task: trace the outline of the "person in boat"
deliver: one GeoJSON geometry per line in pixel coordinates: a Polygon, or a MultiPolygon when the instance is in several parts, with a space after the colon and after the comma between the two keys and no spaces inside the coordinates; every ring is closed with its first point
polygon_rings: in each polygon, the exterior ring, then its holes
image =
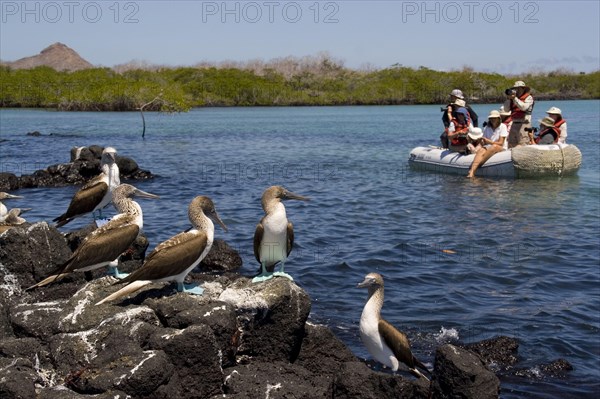
{"type": "Polygon", "coordinates": [[[454,89],[450,94],[450,100],[449,104],[445,108],[442,117],[444,128],[448,128],[450,124],[451,119],[448,115],[448,109],[453,107],[457,99],[459,99],[465,102],[464,106],[469,112],[471,119],[473,127],[478,127],[478,116],[474,110],[467,104],[463,92],[459,89],[454,89]]]}
{"type": "MultiPolygon", "coordinates": [[[[547,128],[546,134],[550,134],[554,136],[556,140],[552,143],[566,144],[567,132],[567,125],[566,121],[562,116],[561,110],[557,107],[552,106],[548,111],[545,112],[549,115],[547,116],[553,120],[553,126],[547,128]]],[[[543,132],[541,130],[539,137],[541,137],[543,132]]]]}
{"type": "Polygon", "coordinates": [[[508,140],[507,140],[509,133],[506,125],[502,120],[501,112],[494,110],[493,109],[488,116],[487,122],[482,134],[482,140],[484,145],[476,154],[467,176],[468,178],[473,178],[477,169],[495,154],[508,149],[508,140]]]}
{"type": "MultiPolygon", "coordinates": [[[[503,105],[502,107],[501,105],[499,113],[501,119],[502,125],[503,123],[506,127],[508,132],[510,131],[512,124],[512,119],[510,110],[505,110],[503,105]]],[[[508,145],[508,140],[506,140],[506,145],[508,145]]]]}
{"type": "Polygon", "coordinates": [[[467,135],[467,142],[468,140],[467,149],[467,154],[476,154],[480,150],[484,148],[483,137],[483,131],[479,128],[473,127],[475,128],[470,129],[467,135]]]}
{"type": "Polygon", "coordinates": [[[464,102],[463,100],[457,99],[455,103],[459,107],[453,112],[449,112],[450,123],[449,127],[445,130],[448,142],[448,148],[453,152],[459,152],[463,153],[466,151],[468,142],[467,137],[468,132],[473,128],[468,110],[463,106],[464,102]]]}
{"type": "Polygon", "coordinates": [[[538,135],[534,138],[532,136],[532,144],[555,144],[559,143],[561,133],[559,125],[558,129],[555,125],[555,121],[552,117],[548,116],[540,120],[540,124],[539,131],[538,135]]]}
{"type": "Polygon", "coordinates": [[[512,88],[506,90],[507,99],[504,104],[504,109],[511,111],[512,125],[509,131],[508,142],[508,147],[511,148],[521,145],[526,145],[530,144],[530,138],[528,132],[532,130],[531,121],[531,116],[534,105],[534,99],[530,92],[530,88],[522,81],[516,81],[512,88]]]}

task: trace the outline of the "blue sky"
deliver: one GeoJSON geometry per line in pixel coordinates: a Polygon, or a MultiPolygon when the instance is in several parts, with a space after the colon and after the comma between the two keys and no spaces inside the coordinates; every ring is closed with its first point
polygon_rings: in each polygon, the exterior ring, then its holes
{"type": "Polygon", "coordinates": [[[200,62],[241,61],[311,55],[324,51],[353,69],[368,65],[381,69],[396,63],[411,67],[425,66],[439,70],[451,70],[469,66],[479,71],[490,71],[508,74],[564,68],[578,72],[600,70],[600,1],[373,1],[363,0],[323,1],[312,0],[202,1],[198,0],[176,1],[153,0],[135,1],[10,1],[0,0],[0,59],[10,61],[35,54],[54,42],[65,43],[94,65],[111,66],[135,60],[164,65],[193,65],[200,62]]]}

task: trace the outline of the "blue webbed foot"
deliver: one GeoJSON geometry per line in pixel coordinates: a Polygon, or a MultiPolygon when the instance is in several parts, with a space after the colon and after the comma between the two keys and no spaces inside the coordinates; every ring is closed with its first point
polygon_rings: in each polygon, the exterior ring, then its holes
{"type": "Polygon", "coordinates": [[[268,272],[264,272],[266,273],[262,273],[256,276],[252,279],[252,283],[264,282],[274,277],[274,273],[268,272]]]}
{"type": "Polygon", "coordinates": [[[109,267],[108,272],[107,270],[107,275],[112,276],[118,279],[122,279],[128,276],[130,274],[128,273],[123,273],[119,272],[117,267],[109,267]]]}
{"type": "Polygon", "coordinates": [[[282,271],[277,272],[273,273],[274,276],[283,277],[287,278],[292,281],[294,281],[292,276],[282,271]]]}
{"type": "Polygon", "coordinates": [[[202,295],[204,291],[203,287],[202,289],[198,284],[193,283],[191,284],[177,283],[177,291],[179,292],[183,292],[195,295],[202,295]]]}

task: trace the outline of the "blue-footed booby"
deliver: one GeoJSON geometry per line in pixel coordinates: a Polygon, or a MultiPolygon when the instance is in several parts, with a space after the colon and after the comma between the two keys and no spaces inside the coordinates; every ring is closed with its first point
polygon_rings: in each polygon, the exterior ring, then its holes
{"type": "Polygon", "coordinates": [[[188,292],[199,295],[203,293],[203,289],[194,284],[186,286],[183,282],[188,273],[194,269],[210,251],[214,237],[214,225],[211,219],[218,223],[227,232],[225,224],[220,219],[211,199],[205,196],[197,196],[191,202],[188,209],[188,215],[193,227],[186,231],[178,234],[160,244],[149,254],[141,267],[116,284],[128,283],[124,287],[97,303],[97,305],[123,297],[136,291],[144,286],[153,282],[159,282],[176,281],[178,291],[188,292]]]}
{"type": "Polygon", "coordinates": [[[0,234],[8,230],[12,227],[20,225],[26,222],[25,218],[20,217],[21,214],[32,209],[30,208],[11,208],[6,215],[0,218],[0,234]]]}
{"type": "Polygon", "coordinates": [[[101,217],[101,210],[108,205],[111,201],[113,191],[120,183],[119,169],[116,162],[116,150],[112,147],[107,147],[102,151],[101,166],[101,173],[92,179],[78,190],[72,199],[66,212],[52,221],[57,222],[56,227],[60,227],[68,223],[73,219],[98,210],[101,217]]]}
{"type": "Polygon", "coordinates": [[[261,271],[259,275],[253,278],[252,282],[258,282],[265,281],[275,276],[282,276],[294,280],[291,276],[284,272],[284,268],[286,260],[292,249],[294,241],[293,224],[287,220],[285,207],[281,201],[291,199],[308,201],[309,198],[293,193],[280,186],[272,186],[265,190],[262,196],[261,202],[265,215],[257,225],[254,236],[254,256],[261,265],[261,271]],[[281,268],[279,272],[273,273],[274,266],[281,261],[281,268]]]}
{"type": "Polygon", "coordinates": [[[23,198],[22,196],[12,195],[5,192],[0,192],[0,219],[1,218],[5,217],[8,213],[8,209],[7,208],[1,201],[5,200],[6,199],[19,199],[23,198]]]}
{"type": "Polygon", "coordinates": [[[46,285],[72,272],[93,270],[108,265],[110,269],[108,273],[117,277],[121,277],[117,269],[118,257],[132,245],[143,227],[143,215],[142,210],[138,203],[131,199],[132,197],[159,198],[158,196],[140,190],[128,184],[121,184],[114,191],[112,196],[113,204],[119,213],[107,223],[88,234],[69,259],[57,268],[55,272],[50,276],[29,288],[29,289],[46,285]]]}
{"type": "Polygon", "coordinates": [[[368,288],[369,297],[361,315],[360,324],[360,332],[361,340],[375,360],[389,367],[395,372],[398,370],[400,363],[404,363],[412,374],[419,378],[428,378],[417,369],[418,367],[430,374],[429,370],[412,354],[409,341],[406,335],[397,329],[381,317],[381,311],[384,299],[384,284],[383,277],[377,273],[369,273],[362,282],[357,285],[358,288],[368,288]]]}

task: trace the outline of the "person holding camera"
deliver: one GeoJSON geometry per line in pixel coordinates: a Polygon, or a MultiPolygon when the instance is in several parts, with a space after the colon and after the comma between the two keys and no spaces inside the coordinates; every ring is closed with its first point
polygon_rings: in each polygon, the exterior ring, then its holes
{"type": "Polygon", "coordinates": [[[444,133],[448,142],[448,148],[453,152],[462,152],[466,151],[468,142],[467,137],[467,133],[473,128],[468,110],[464,106],[464,100],[457,99],[455,103],[458,107],[454,112],[448,110],[448,115],[451,123],[444,133]]]}
{"type": "MultiPolygon", "coordinates": [[[[463,107],[465,107],[469,113],[473,127],[478,127],[478,116],[472,108],[467,104],[462,91],[459,89],[454,89],[450,94],[450,100],[449,104],[445,107],[441,107],[441,111],[443,112],[442,119],[444,128],[448,128],[450,124],[452,118],[448,116],[448,109],[453,107],[457,99],[464,101],[463,107]]],[[[443,147],[447,149],[447,146],[443,147]]]]}
{"type": "MultiPolygon", "coordinates": [[[[533,140],[533,144],[565,144],[566,137],[562,136],[563,132],[561,129],[561,127],[565,126],[564,132],[566,136],[566,122],[562,117],[557,121],[556,116],[551,116],[556,114],[550,114],[539,121],[540,123],[539,134],[533,140]]],[[[560,110],[553,106],[550,110],[554,111],[553,108],[560,112],[560,110]]]]}
{"type": "Polygon", "coordinates": [[[505,90],[507,99],[504,104],[504,109],[511,111],[512,124],[508,138],[508,147],[511,148],[521,145],[527,145],[531,143],[530,135],[533,135],[533,130],[531,126],[531,116],[534,105],[534,99],[530,92],[530,88],[522,81],[516,81],[512,88],[505,90]]]}
{"type": "Polygon", "coordinates": [[[493,110],[488,116],[487,122],[484,122],[484,127],[482,141],[484,145],[476,154],[473,162],[467,176],[469,178],[473,178],[477,169],[495,154],[504,150],[508,149],[508,143],[507,138],[509,134],[505,123],[501,121],[502,116],[500,112],[493,110]]]}

